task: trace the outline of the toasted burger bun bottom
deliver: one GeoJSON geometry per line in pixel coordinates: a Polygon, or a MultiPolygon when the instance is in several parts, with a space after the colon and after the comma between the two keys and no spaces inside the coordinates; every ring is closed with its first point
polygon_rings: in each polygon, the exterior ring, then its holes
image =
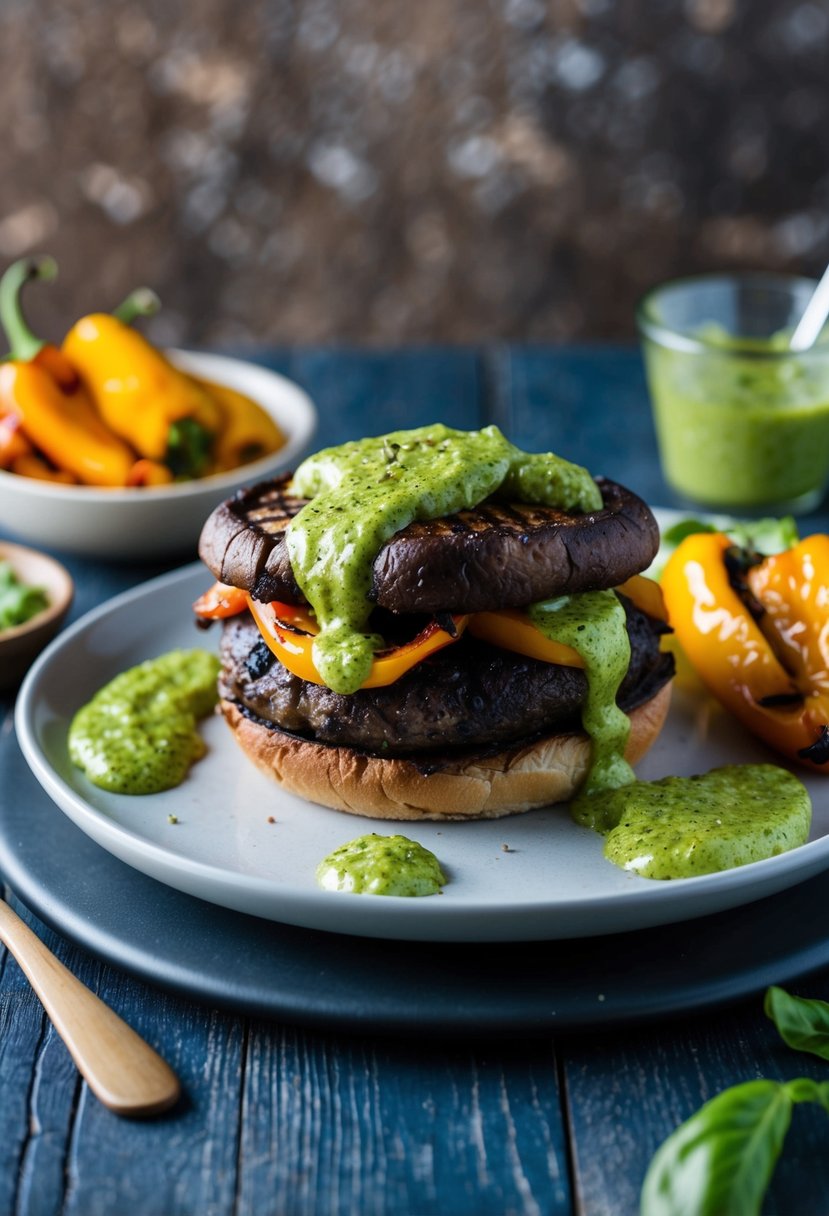
{"type": "MultiPolygon", "coordinates": [[[[377,757],[345,747],[320,744],[294,736],[246,717],[235,704],[222,699],[220,707],[239,744],[257,766],[287,790],[310,801],[356,815],[393,820],[464,820],[500,817],[571,799],[586,777],[590,752],[589,739],[582,733],[560,733],[497,753],[420,766],[409,759],[377,757]]],[[[630,714],[631,730],[625,757],[634,764],[648,751],[664,724],[670,701],[671,687],[669,683],[630,714]]]]}

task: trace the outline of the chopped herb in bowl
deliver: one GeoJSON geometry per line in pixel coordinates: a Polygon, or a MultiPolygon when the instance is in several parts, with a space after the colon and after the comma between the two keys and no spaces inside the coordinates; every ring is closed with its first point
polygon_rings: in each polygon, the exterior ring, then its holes
{"type": "Polygon", "coordinates": [[[6,630],[22,625],[37,615],[49,606],[49,599],[46,592],[43,588],[25,583],[19,579],[10,561],[0,560],[0,630],[6,630]]]}

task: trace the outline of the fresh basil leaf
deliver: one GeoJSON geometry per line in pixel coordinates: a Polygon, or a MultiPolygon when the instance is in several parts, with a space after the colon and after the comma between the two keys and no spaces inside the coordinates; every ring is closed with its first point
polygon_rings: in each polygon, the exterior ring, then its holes
{"type": "Polygon", "coordinates": [[[713,515],[704,521],[694,517],[683,518],[667,528],[662,534],[658,553],[647,573],[650,577],[658,579],[674,549],[690,535],[718,531],[726,534],[741,548],[766,556],[782,552],[794,546],[800,540],[797,524],[794,516],[771,517],[747,521],[724,515],[713,515]]]}
{"type": "Polygon", "coordinates": [[[781,988],[772,986],[766,991],[764,1002],[764,1012],[772,1020],[786,1044],[794,1049],[811,1053],[829,1061],[829,1004],[820,1000],[800,998],[789,994],[781,988]]]}
{"type": "Polygon", "coordinates": [[[784,1083],[784,1087],[794,1103],[805,1102],[813,1102],[821,1105],[829,1112],[829,1082],[817,1082],[809,1078],[800,1078],[784,1083]]]}
{"type": "Polygon", "coordinates": [[[640,1216],[757,1216],[790,1124],[794,1097],[785,1085],[771,1080],[754,1080],[725,1090],[703,1106],[663,1142],[651,1162],[642,1187],[640,1216]]]}
{"type": "Polygon", "coordinates": [[[768,518],[751,521],[735,522],[729,527],[724,529],[734,541],[742,547],[766,556],[783,552],[797,544],[800,538],[796,521],[791,515],[779,518],[768,518]]]}
{"type": "Polygon", "coordinates": [[[717,530],[712,524],[693,518],[688,518],[679,521],[664,531],[661,538],[664,544],[672,548],[676,547],[689,536],[700,533],[709,533],[717,530]]]}
{"type": "Polygon", "coordinates": [[[0,630],[10,629],[24,623],[48,607],[49,599],[44,589],[23,583],[17,577],[11,563],[0,560],[0,630]]]}

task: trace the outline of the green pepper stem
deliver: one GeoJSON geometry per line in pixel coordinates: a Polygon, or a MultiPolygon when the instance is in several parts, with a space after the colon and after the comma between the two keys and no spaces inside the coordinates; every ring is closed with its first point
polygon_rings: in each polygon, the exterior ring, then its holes
{"type": "Polygon", "coordinates": [[[129,325],[140,316],[150,316],[156,313],[160,307],[160,301],[158,297],[150,288],[140,287],[131,292],[126,298],[113,312],[113,316],[125,324],[129,325]]]}
{"type": "Polygon", "coordinates": [[[10,348],[10,355],[14,360],[28,361],[35,357],[46,343],[33,333],[24,317],[20,298],[23,286],[34,279],[48,281],[56,278],[58,267],[54,258],[47,256],[20,259],[12,264],[0,279],[0,324],[5,332],[10,348]]]}

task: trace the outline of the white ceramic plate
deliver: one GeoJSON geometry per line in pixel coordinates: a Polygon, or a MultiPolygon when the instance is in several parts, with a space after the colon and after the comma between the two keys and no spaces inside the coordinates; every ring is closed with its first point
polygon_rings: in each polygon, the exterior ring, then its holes
{"type": "MultiPolygon", "coordinates": [[[[217,646],[219,630],[198,631],[189,606],[211,580],[203,567],[195,564],[138,587],[90,613],[51,644],[34,665],[17,700],[16,726],[23,751],[37,779],[68,817],[112,854],[156,879],[208,901],[273,920],[342,933],[388,938],[445,941],[509,941],[601,935],[693,918],[755,900],[806,879],[829,866],[829,779],[809,779],[815,810],[811,841],[781,856],[717,874],[667,883],[627,874],[602,858],[602,837],[573,823],[563,805],[496,821],[400,825],[355,817],[321,808],[283,792],[244,757],[221,718],[210,719],[203,728],[210,749],[179,788],[158,795],[135,797],[109,795],[90,784],[67,760],[66,739],[70,717],[104,682],[131,665],[179,646],[217,646]],[[426,898],[372,897],[320,891],[315,884],[315,866],[331,849],[365,832],[393,833],[400,830],[436,853],[450,878],[442,895],[426,898]]],[[[666,729],[638,773],[646,777],[699,772],[719,764],[770,758],[703,694],[677,692],[666,729]]]]}

